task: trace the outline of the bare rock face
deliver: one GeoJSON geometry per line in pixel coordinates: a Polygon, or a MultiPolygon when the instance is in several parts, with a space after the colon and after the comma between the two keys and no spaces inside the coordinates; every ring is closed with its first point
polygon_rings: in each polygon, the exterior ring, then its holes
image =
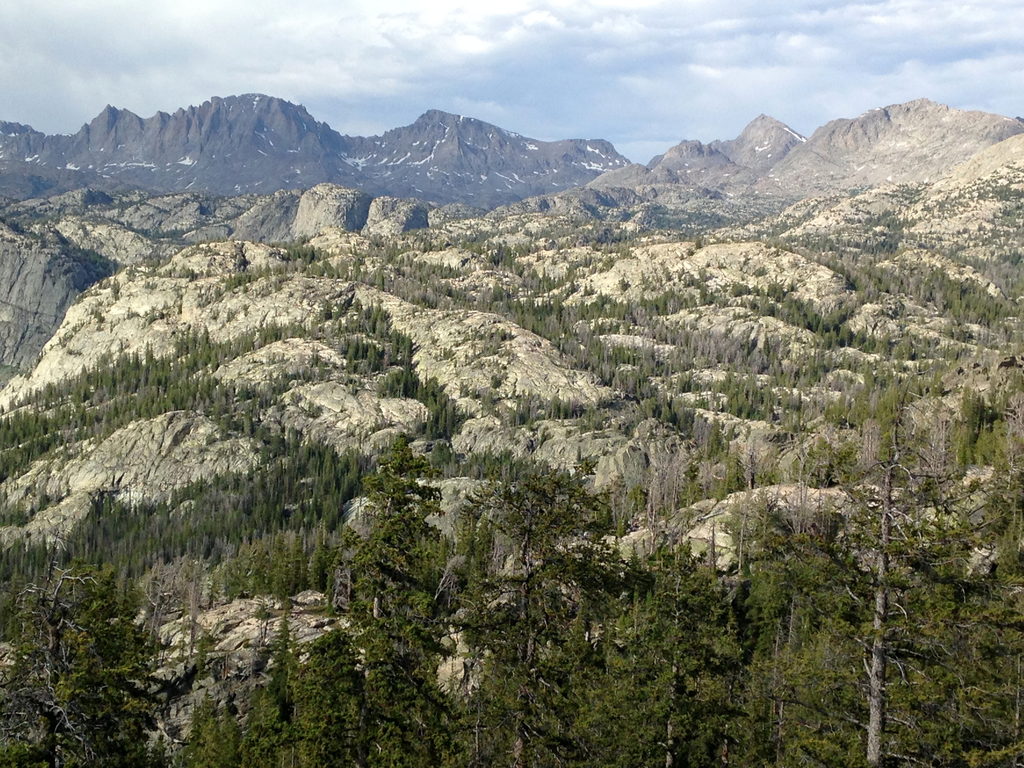
{"type": "Polygon", "coordinates": [[[487,396],[508,399],[534,396],[546,401],[559,400],[589,405],[611,399],[615,393],[597,383],[593,375],[570,368],[550,342],[497,315],[469,310],[446,311],[423,308],[368,288],[358,288],[358,295],[363,304],[379,304],[388,312],[396,329],[412,338],[417,348],[413,359],[421,379],[435,379],[468,414],[481,414],[480,399],[487,396]]]}
{"type": "Polygon", "coordinates": [[[879,301],[862,304],[848,321],[851,330],[879,338],[900,339],[910,337],[929,342],[941,349],[953,352],[972,353],[977,351],[968,344],[950,338],[954,323],[948,318],[936,315],[926,307],[922,306],[906,297],[889,295],[883,295],[879,301]]]}
{"type": "Polygon", "coordinates": [[[200,415],[186,412],[170,412],[150,420],[135,422],[117,431],[97,444],[85,443],[74,448],[77,456],[37,462],[28,473],[7,481],[0,487],[10,506],[32,512],[32,517],[25,526],[0,529],[0,540],[10,541],[21,536],[51,536],[63,534],[89,512],[92,499],[99,493],[108,493],[128,502],[165,500],[177,489],[218,474],[250,470],[255,465],[258,447],[254,441],[246,438],[226,439],[212,422],[200,415]]]}
{"type": "Polygon", "coordinates": [[[351,392],[348,385],[328,381],[292,387],[282,398],[288,408],[284,419],[286,424],[300,431],[309,439],[335,446],[338,450],[368,448],[379,450],[387,447],[401,434],[415,433],[426,421],[428,414],[426,406],[416,400],[405,398],[383,397],[370,390],[351,392]]]}
{"type": "Polygon", "coordinates": [[[66,311],[81,291],[113,271],[113,265],[68,244],[57,233],[47,232],[27,234],[16,231],[0,221],[0,366],[24,367],[35,359],[46,342],[60,324],[66,311]]]}
{"type": "Polygon", "coordinates": [[[743,191],[785,158],[791,150],[804,143],[805,138],[774,118],[762,114],[748,125],[736,139],[706,143],[690,140],[683,141],[651,160],[646,166],[632,165],[610,170],[589,184],[594,189],[637,188],[646,197],[663,201],[673,196],[675,187],[681,187],[706,193],[710,190],[725,191],[743,191]]]}
{"type": "Polygon", "coordinates": [[[0,407],[6,407],[47,384],[64,380],[96,365],[103,356],[148,352],[158,357],[170,354],[180,333],[207,331],[212,339],[221,341],[252,333],[268,325],[306,325],[316,322],[325,307],[351,302],[352,288],[348,282],[334,279],[314,279],[299,275],[254,277],[236,289],[225,288],[224,277],[237,274],[260,273],[267,268],[283,264],[283,251],[269,246],[249,243],[228,242],[195,246],[182,251],[159,269],[137,267],[120,273],[93,288],[68,313],[58,330],[46,345],[38,364],[29,375],[15,377],[0,393],[0,407]]]}
{"type": "Polygon", "coordinates": [[[385,448],[400,434],[414,434],[425,422],[428,415],[426,407],[420,402],[409,398],[383,397],[363,383],[357,385],[347,371],[347,360],[332,348],[318,341],[301,338],[288,338],[265,346],[224,363],[212,374],[220,381],[243,384],[251,388],[269,390],[283,381],[289,382],[279,400],[279,418],[283,426],[303,434],[307,439],[333,446],[338,450],[371,448],[375,450],[385,448]]]}
{"type": "Polygon", "coordinates": [[[186,412],[170,412],[150,420],[134,423],[116,432],[80,459],[70,462],[47,487],[47,495],[54,497],[64,492],[92,492],[104,490],[125,494],[132,500],[153,500],[165,498],[172,490],[214,475],[250,469],[255,461],[257,444],[248,439],[223,440],[219,429],[205,417],[186,412]]]}
{"type": "Polygon", "coordinates": [[[266,386],[277,378],[296,379],[317,371],[324,377],[330,377],[334,371],[343,371],[347,362],[337,351],[319,341],[301,338],[291,338],[273,342],[254,351],[232,359],[221,365],[213,374],[220,381],[240,383],[257,388],[266,386]]]}
{"type": "Polygon", "coordinates": [[[452,446],[457,453],[464,454],[474,453],[499,455],[506,452],[516,458],[525,458],[536,448],[536,437],[529,429],[520,429],[504,424],[502,420],[495,415],[474,417],[466,421],[458,434],[453,437],[452,446]]]}
{"type": "Polygon", "coordinates": [[[377,197],[370,203],[365,225],[362,232],[367,235],[383,235],[388,236],[400,234],[409,230],[426,228],[429,224],[428,217],[429,212],[427,206],[414,200],[406,200],[389,197],[377,197]]]}
{"type": "Polygon", "coordinates": [[[258,198],[252,201],[252,205],[232,222],[228,223],[228,236],[240,240],[262,242],[286,242],[292,239],[293,225],[299,208],[301,193],[293,190],[276,192],[269,196],[258,198]]]}
{"type": "Polygon", "coordinates": [[[142,118],[128,111],[109,106],[72,136],[46,136],[34,132],[6,138],[3,148],[10,157],[33,157],[32,164],[44,168],[64,168],[114,179],[118,185],[160,191],[200,189],[226,195],[258,190],[267,192],[325,181],[349,181],[354,177],[350,167],[340,161],[341,137],[328,126],[313,119],[303,107],[278,99],[252,94],[206,101],[202,105],[142,118]]]}
{"type": "Polygon", "coordinates": [[[923,190],[918,200],[902,213],[911,224],[910,233],[929,244],[985,260],[1010,256],[1019,251],[1020,208],[1024,195],[1024,134],[1018,134],[981,152],[953,170],[949,175],[923,190]]]}
{"type": "Polygon", "coordinates": [[[158,699],[160,706],[157,725],[160,733],[170,745],[181,745],[187,740],[194,710],[207,699],[216,706],[245,714],[251,691],[265,684],[272,668],[270,645],[287,618],[289,633],[300,657],[304,646],[336,628],[344,627],[346,620],[325,615],[326,597],[321,593],[308,591],[296,596],[286,605],[279,604],[264,595],[201,608],[194,613],[170,617],[156,628],[162,650],[162,663],[155,676],[159,684],[158,699]]]}
{"type": "Polygon", "coordinates": [[[152,195],[137,192],[112,197],[107,204],[94,204],[76,214],[82,216],[96,216],[119,224],[136,232],[157,236],[174,238],[179,235],[187,240],[192,232],[203,229],[214,223],[230,220],[238,216],[254,203],[251,197],[218,198],[211,195],[192,192],[176,194],[152,195]]]}
{"type": "Polygon", "coordinates": [[[697,292],[698,286],[722,296],[727,296],[735,289],[769,290],[773,286],[784,286],[800,299],[828,311],[846,300],[849,293],[842,278],[831,270],[805,257],[758,243],[721,243],[698,248],[691,243],[667,243],[636,247],[628,257],[615,260],[608,268],[595,271],[583,280],[572,301],[585,301],[588,294],[600,294],[626,301],[656,298],[668,290],[697,292]]]}
{"type": "Polygon", "coordinates": [[[813,524],[818,516],[830,510],[841,510],[850,502],[845,493],[837,489],[818,489],[796,484],[778,484],[749,491],[736,492],[721,500],[706,500],[678,511],[667,521],[664,530],[654,530],[646,526],[641,526],[614,542],[624,555],[636,554],[642,557],[653,553],[658,546],[662,546],[666,537],[675,542],[688,542],[694,554],[714,560],[715,566],[721,569],[733,568],[742,554],[745,535],[750,535],[747,520],[753,517],[752,510],[769,504],[796,530],[813,524]]]}
{"type": "Polygon", "coordinates": [[[370,196],[355,190],[324,184],[309,189],[301,195],[295,217],[291,225],[292,240],[312,237],[329,227],[339,227],[351,231],[357,231],[366,225],[369,213],[372,209],[370,196]]]}
{"type": "Polygon", "coordinates": [[[151,260],[161,260],[171,255],[176,248],[170,243],[151,240],[132,230],[111,223],[90,221],[79,217],[65,217],[56,222],[55,229],[66,239],[81,249],[94,251],[121,265],[129,265],[151,260]]]}

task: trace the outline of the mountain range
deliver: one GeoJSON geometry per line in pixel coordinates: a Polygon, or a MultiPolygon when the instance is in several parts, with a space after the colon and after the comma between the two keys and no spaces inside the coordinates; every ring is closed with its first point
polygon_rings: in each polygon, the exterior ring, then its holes
{"type": "Polygon", "coordinates": [[[323,182],[358,188],[371,194],[413,197],[439,204],[458,202],[489,208],[537,194],[554,192],[583,184],[605,171],[625,166],[628,162],[607,142],[599,140],[539,141],[476,120],[431,109],[411,124],[372,137],[344,136],[311,116],[304,107],[271,97],[251,94],[206,100],[202,105],[146,118],[109,106],[73,135],[46,135],[22,124],[0,122],[0,191],[19,198],[89,186],[110,190],[134,188],[160,192],[205,191],[219,194],[268,193],[283,189],[308,188],[323,182]]]}
{"type": "Polygon", "coordinates": [[[768,195],[790,200],[832,192],[856,190],[884,183],[925,182],[938,178],[987,147],[1024,131],[1024,120],[977,111],[958,110],[923,98],[906,103],[873,109],[857,117],[832,120],[806,137],[771,117],[760,114],[734,140],[713,142],[683,141],[644,165],[635,164],[607,172],[589,184],[598,189],[680,186],[690,188],[702,188],[732,195],[768,195]]]}
{"type": "Polygon", "coordinates": [[[200,105],[144,118],[110,105],[73,135],[46,135],[20,123],[0,122],[0,194],[22,199],[87,187],[113,191],[139,189],[154,192],[203,191],[225,196],[307,188],[327,182],[378,195],[415,198],[434,204],[460,203],[487,209],[540,195],[555,195],[584,185],[622,197],[624,189],[648,199],[693,195],[769,199],[779,206],[810,195],[861,189],[885,182],[922,182],[935,179],[986,147],[1024,131],[1022,119],[953,108],[924,99],[867,111],[858,117],[833,120],[806,137],[771,116],[759,115],[734,139],[703,142],[686,139],[644,164],[630,163],[606,140],[537,141],[473,118],[430,109],[411,124],[368,137],[342,135],[297,104],[258,94],[213,98],[200,105]]]}

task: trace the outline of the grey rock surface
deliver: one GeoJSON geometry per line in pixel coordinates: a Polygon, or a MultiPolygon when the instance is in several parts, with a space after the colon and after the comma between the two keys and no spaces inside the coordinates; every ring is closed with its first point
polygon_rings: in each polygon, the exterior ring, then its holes
{"type": "Polygon", "coordinates": [[[68,243],[57,232],[28,233],[19,232],[0,221],[0,366],[24,367],[34,360],[43,346],[60,325],[66,311],[81,291],[113,270],[113,265],[68,243]]]}

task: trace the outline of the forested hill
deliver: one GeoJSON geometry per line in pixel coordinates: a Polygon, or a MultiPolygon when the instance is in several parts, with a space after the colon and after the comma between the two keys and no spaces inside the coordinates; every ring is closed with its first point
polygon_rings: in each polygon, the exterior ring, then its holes
{"type": "Polygon", "coordinates": [[[0,392],[0,688],[0,765],[249,766],[1015,765],[1022,753],[1019,725],[1024,422],[1019,145],[1011,138],[940,180],[816,198],[759,219],[660,230],[648,213],[582,205],[451,212],[410,228],[353,226],[341,213],[370,202],[339,188],[320,187],[318,209],[300,196],[275,220],[272,200],[168,198],[39,201],[5,206],[7,243],[35,243],[41,255],[68,246],[107,275],[79,295],[33,365],[23,365],[0,392]],[[307,229],[287,243],[196,236],[171,221],[307,229]]]}

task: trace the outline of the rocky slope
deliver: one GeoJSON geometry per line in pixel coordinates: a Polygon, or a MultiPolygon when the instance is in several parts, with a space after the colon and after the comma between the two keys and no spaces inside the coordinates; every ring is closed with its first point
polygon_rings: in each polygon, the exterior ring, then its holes
{"type": "Polygon", "coordinates": [[[625,165],[625,161],[608,142],[573,140],[550,142],[529,139],[482,122],[433,110],[411,124],[376,137],[345,137],[311,116],[302,106],[257,94],[210,99],[202,105],[146,118],[109,106],[72,136],[48,136],[16,123],[0,123],[0,191],[19,197],[36,196],[45,189],[60,191],[70,187],[135,188],[163,192],[194,190],[218,194],[269,193],[283,189],[306,188],[325,182],[357,188],[373,194],[420,198],[437,203],[463,202],[486,207],[584,183],[605,170],[625,165]]]}
{"type": "MultiPolygon", "coordinates": [[[[837,262],[837,253],[806,250],[816,220],[837,208],[810,204],[787,235],[793,250],[754,241],[695,243],[667,233],[637,237],[635,229],[551,213],[510,213],[453,219],[402,232],[412,212],[407,203],[323,185],[306,192],[222,202],[192,195],[98,201],[98,209],[129,231],[127,224],[208,231],[217,216],[233,235],[250,231],[269,239],[310,238],[304,251],[240,240],[186,246],[164,262],[137,263],[91,288],[71,307],[31,373],[14,378],[0,393],[0,403],[15,420],[44,403],[60,412],[63,393],[76,391],[108,368],[131,371],[143,360],[192,373],[176,387],[235,393],[218,406],[229,411],[227,427],[191,426],[214,456],[220,450],[242,463],[223,467],[211,459],[211,473],[244,473],[268,460],[246,446],[237,423],[259,423],[313,445],[373,454],[399,433],[419,435],[465,462],[503,455],[568,467],[587,457],[596,460],[598,487],[650,482],[657,455],[692,451],[664,421],[686,423],[706,436],[714,424],[738,441],[787,440],[793,401],[818,420],[869,376],[892,376],[967,355],[996,361],[1014,327],[1015,298],[985,271],[943,254],[907,249],[852,266],[837,262]],[[995,314],[942,306],[936,286],[908,278],[925,268],[962,297],[977,294],[995,314]]],[[[179,460],[175,440],[148,453],[133,442],[160,417],[202,424],[207,395],[175,400],[174,415],[149,414],[96,435],[84,428],[60,450],[10,473],[1,489],[16,523],[4,536],[60,532],[82,521],[97,493],[150,502],[169,498],[160,468],[179,460]],[[141,454],[156,474],[91,472],[90,484],[61,478],[77,466],[129,466],[141,454]]],[[[1017,155],[1011,145],[1002,161],[983,158],[961,173],[966,180],[1008,173],[1017,155]]],[[[48,204],[84,222],[82,201],[54,199],[48,204]]],[[[851,212],[862,204],[854,197],[841,203],[851,212]]],[[[872,218],[859,221],[869,235],[872,218]]]]}
{"type": "Polygon", "coordinates": [[[16,229],[0,221],[0,367],[25,367],[33,362],[41,347],[58,326],[66,310],[82,290],[114,270],[114,264],[90,251],[75,245],[61,234],[58,229],[46,228],[27,232],[16,229]]]}
{"type": "MultiPolygon", "coordinates": [[[[1011,259],[1019,247],[1018,235],[1024,184],[1024,134],[1017,134],[979,152],[930,183],[885,184],[851,196],[835,195],[808,199],[791,207],[778,216],[736,232],[742,236],[757,232],[783,233],[788,239],[810,243],[852,246],[855,242],[862,249],[894,250],[902,246],[945,254],[957,261],[983,260],[996,270],[996,262],[1011,259]]],[[[1008,285],[1009,275],[1001,274],[999,282],[1008,285]]],[[[942,268],[949,272],[957,268],[947,263],[942,268]]]]}
{"type": "Polygon", "coordinates": [[[925,182],[935,180],[985,148],[1024,131],[1022,120],[982,112],[958,110],[923,99],[871,110],[856,118],[835,120],[816,130],[806,142],[785,157],[760,186],[765,189],[776,188],[786,193],[804,196],[831,191],[857,189],[885,183],[925,182]]]}
{"type": "Polygon", "coordinates": [[[282,191],[272,195],[225,198],[196,193],[150,196],[142,193],[108,194],[89,189],[0,205],[0,272],[5,278],[0,314],[0,366],[23,368],[32,363],[78,293],[119,267],[166,259],[187,244],[225,238],[262,242],[296,242],[313,236],[328,226],[380,235],[392,235],[427,226],[434,208],[418,201],[386,197],[372,198],[364,192],[323,183],[305,191],[282,191]]]}

